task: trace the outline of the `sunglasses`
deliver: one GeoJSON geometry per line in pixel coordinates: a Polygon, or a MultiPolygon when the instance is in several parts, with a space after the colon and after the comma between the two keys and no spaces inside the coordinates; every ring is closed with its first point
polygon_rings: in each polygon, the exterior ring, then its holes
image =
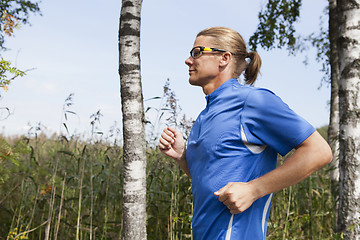
{"type": "Polygon", "coordinates": [[[211,52],[228,52],[225,50],[215,48],[211,48],[207,47],[197,46],[198,47],[194,47],[190,52],[190,56],[195,59],[200,57],[204,51],[211,52]]]}

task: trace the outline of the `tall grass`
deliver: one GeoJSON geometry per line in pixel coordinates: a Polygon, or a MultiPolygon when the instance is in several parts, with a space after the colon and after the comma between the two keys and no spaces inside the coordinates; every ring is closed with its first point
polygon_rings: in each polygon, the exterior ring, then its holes
{"type": "MultiPolygon", "coordinates": [[[[331,194],[331,187],[329,173],[329,168],[325,167],[312,175],[308,178],[297,184],[274,194],[271,212],[268,227],[268,239],[341,239],[334,231],[333,227],[335,223],[335,203],[331,194]]],[[[281,165],[287,156],[283,158],[279,157],[278,161],[281,165]]],[[[325,127],[319,130],[320,133],[326,132],[325,127]]]]}
{"type": "MultiPolygon", "coordinates": [[[[67,117],[62,118],[61,126],[66,133],[49,137],[42,134],[41,126],[35,126],[27,136],[10,138],[0,137],[0,239],[29,239],[33,240],[52,239],[119,239],[122,230],[122,154],[121,139],[114,137],[112,142],[103,140],[106,133],[98,131],[101,114],[98,112],[92,116],[91,133],[93,137],[86,141],[76,136],[69,135],[67,117]]],[[[179,168],[176,163],[161,153],[156,147],[157,137],[162,128],[158,125],[168,122],[182,130],[187,138],[192,122],[182,115],[175,95],[167,81],[164,91],[164,96],[160,97],[160,105],[155,108],[151,107],[149,112],[154,111],[155,120],[148,120],[148,127],[152,133],[148,133],[147,164],[147,229],[148,239],[161,239],[180,240],[191,239],[192,201],[190,180],[179,168]]],[[[324,168],[299,184],[275,193],[268,226],[268,239],[341,239],[333,231],[335,204],[331,195],[328,169],[324,168]]],[[[63,112],[67,114],[76,114],[64,106],[63,112]]],[[[107,135],[112,135],[119,130],[114,126],[107,135]]],[[[285,159],[279,158],[279,165],[285,159]]],[[[326,133],[323,128],[319,131],[326,133]]]]}

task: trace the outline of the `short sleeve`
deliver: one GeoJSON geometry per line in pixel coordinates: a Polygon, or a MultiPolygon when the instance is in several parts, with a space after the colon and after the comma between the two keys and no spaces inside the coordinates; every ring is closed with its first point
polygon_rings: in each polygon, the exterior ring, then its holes
{"type": "Polygon", "coordinates": [[[257,144],[264,144],[274,149],[283,156],[299,145],[315,131],[315,128],[309,123],[289,108],[290,107],[272,92],[266,89],[254,88],[249,94],[246,100],[243,112],[241,116],[241,123],[244,129],[248,141],[257,144]]]}

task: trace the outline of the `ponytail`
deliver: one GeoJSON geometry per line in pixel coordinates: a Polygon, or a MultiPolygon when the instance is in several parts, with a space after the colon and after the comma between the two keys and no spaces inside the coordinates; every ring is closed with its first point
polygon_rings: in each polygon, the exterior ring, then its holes
{"type": "Polygon", "coordinates": [[[261,59],[258,53],[256,52],[250,52],[247,54],[247,58],[251,59],[250,60],[245,70],[245,71],[244,75],[246,84],[253,85],[256,80],[259,73],[260,73],[261,63],[261,59]]]}

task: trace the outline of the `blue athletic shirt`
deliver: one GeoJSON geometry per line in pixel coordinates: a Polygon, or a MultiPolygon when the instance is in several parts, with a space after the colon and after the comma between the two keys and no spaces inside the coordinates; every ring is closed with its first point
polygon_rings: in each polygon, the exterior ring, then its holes
{"type": "Polygon", "coordinates": [[[201,112],[193,126],[189,137],[186,156],[188,167],[191,174],[194,211],[193,216],[193,240],[249,240],[266,239],[266,231],[272,194],[267,195],[255,201],[250,208],[239,214],[231,214],[225,205],[213,193],[231,182],[248,182],[263,175],[276,168],[277,152],[284,156],[292,149],[299,145],[315,131],[314,127],[294,112],[277,96],[272,91],[240,84],[237,79],[230,79],[210,94],[206,96],[207,104],[206,108],[201,112]]]}

